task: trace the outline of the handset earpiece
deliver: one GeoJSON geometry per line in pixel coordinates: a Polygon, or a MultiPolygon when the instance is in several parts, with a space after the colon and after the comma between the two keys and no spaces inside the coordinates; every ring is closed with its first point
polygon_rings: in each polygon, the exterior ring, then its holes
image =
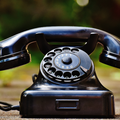
{"type": "MultiPolygon", "coordinates": [[[[104,39],[103,43],[104,41],[103,46],[104,48],[101,54],[100,53],[99,61],[108,65],[110,65],[114,67],[120,68],[120,43],[119,39],[113,36],[107,35],[105,35],[104,39]]],[[[102,39],[101,42],[102,44],[102,39]]]]}

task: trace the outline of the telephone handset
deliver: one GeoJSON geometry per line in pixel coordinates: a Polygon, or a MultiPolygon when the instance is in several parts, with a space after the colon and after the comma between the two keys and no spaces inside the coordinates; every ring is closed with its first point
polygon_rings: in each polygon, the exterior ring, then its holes
{"type": "Polygon", "coordinates": [[[50,116],[69,117],[114,117],[115,112],[114,111],[114,98],[112,92],[105,88],[99,81],[95,73],[94,66],[92,61],[89,56],[94,50],[98,42],[103,45],[104,48],[100,56],[100,62],[119,68],[120,68],[120,42],[118,38],[106,32],[97,29],[84,27],[65,27],[43,27],[30,30],[20,33],[0,42],[0,70],[3,70],[19,66],[30,62],[30,55],[27,49],[28,45],[36,41],[41,52],[45,55],[40,65],[40,69],[38,75],[33,75],[33,84],[26,90],[22,93],[20,103],[18,109],[23,117],[46,117],[50,116]],[[52,45],[47,43],[54,42],[63,43],[63,45],[52,45]],[[86,43],[82,46],[79,46],[81,42],[86,43]],[[68,44],[73,43],[73,46],[68,44]]]}

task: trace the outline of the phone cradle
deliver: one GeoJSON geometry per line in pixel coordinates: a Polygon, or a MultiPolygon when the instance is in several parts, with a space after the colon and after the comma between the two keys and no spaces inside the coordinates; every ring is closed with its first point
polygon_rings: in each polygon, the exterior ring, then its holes
{"type": "Polygon", "coordinates": [[[40,65],[40,71],[38,75],[33,76],[33,81],[34,81],[33,85],[23,92],[21,96],[20,107],[20,114],[24,117],[114,117],[114,97],[112,93],[104,87],[102,85],[97,78],[95,72],[93,63],[88,55],[84,51],[74,47],[60,47],[55,49],[54,49],[47,53],[43,59],[40,65]]]}

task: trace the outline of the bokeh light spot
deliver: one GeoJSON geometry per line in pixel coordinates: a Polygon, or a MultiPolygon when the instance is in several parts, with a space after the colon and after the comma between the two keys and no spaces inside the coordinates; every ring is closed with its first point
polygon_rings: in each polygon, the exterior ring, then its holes
{"type": "Polygon", "coordinates": [[[76,0],[77,4],[80,6],[86,6],[89,2],[89,0],[76,0]]]}

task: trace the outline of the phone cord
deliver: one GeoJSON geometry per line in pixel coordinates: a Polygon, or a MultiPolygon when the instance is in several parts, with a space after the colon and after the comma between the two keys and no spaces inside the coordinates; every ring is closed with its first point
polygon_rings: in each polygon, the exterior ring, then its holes
{"type": "Polygon", "coordinates": [[[0,104],[4,105],[5,106],[0,106],[0,109],[4,111],[17,110],[19,111],[20,106],[18,105],[12,105],[8,103],[4,102],[1,102],[0,100],[0,104]]]}

